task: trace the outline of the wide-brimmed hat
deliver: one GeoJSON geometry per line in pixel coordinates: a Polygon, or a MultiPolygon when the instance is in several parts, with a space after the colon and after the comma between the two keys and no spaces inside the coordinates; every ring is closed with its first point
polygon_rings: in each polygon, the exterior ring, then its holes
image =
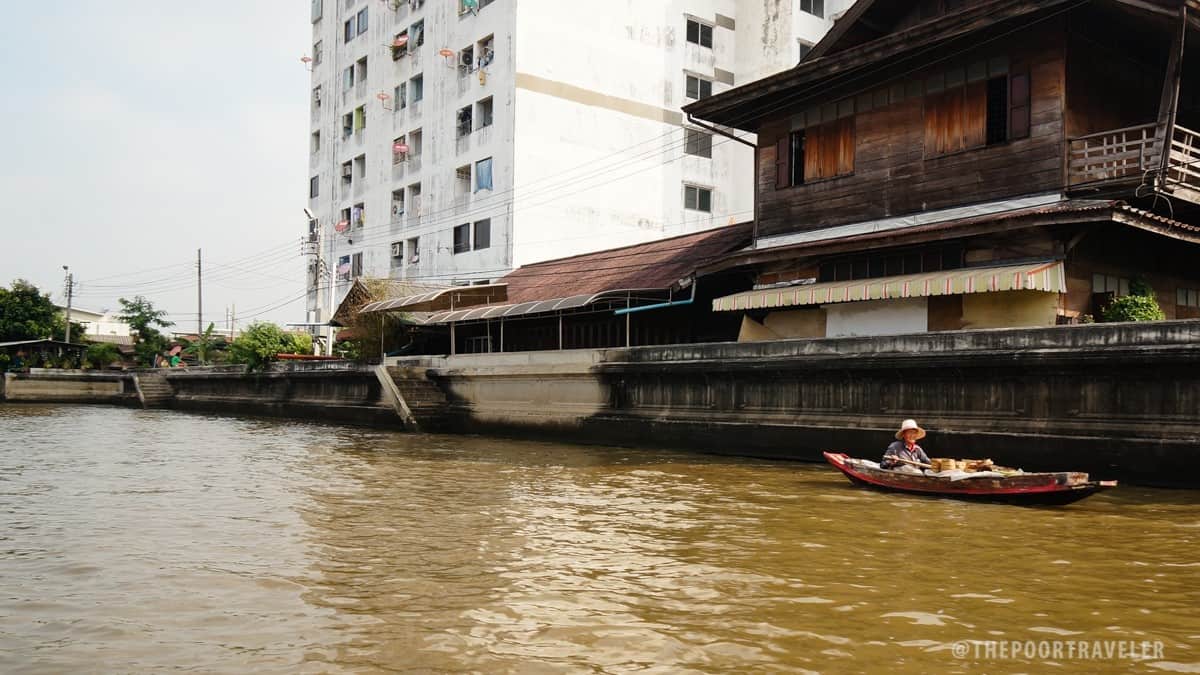
{"type": "Polygon", "coordinates": [[[918,440],[923,438],[926,436],[926,432],[920,427],[914,419],[907,419],[902,422],[900,429],[896,432],[895,437],[897,440],[901,440],[904,431],[912,429],[918,432],[916,439],[918,440]]]}

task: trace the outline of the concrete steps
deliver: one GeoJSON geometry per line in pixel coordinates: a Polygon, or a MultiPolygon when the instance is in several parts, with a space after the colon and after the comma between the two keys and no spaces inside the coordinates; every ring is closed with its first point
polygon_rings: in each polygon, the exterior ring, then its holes
{"type": "Polygon", "coordinates": [[[135,372],[134,379],[140,402],[144,408],[160,408],[169,407],[174,397],[174,391],[164,375],[158,372],[151,371],[135,372]]]}
{"type": "Polygon", "coordinates": [[[417,428],[422,431],[438,431],[446,429],[451,423],[453,416],[450,402],[436,382],[430,380],[423,369],[390,367],[385,370],[394,384],[397,393],[414,421],[417,428]]]}

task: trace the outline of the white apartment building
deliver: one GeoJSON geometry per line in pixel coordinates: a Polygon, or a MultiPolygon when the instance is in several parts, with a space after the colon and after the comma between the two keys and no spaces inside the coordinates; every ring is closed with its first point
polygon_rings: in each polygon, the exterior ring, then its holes
{"type": "Polygon", "coordinates": [[[601,3],[569,3],[546,0],[311,0],[312,8],[309,239],[309,321],[324,323],[357,276],[406,279],[417,285],[484,283],[527,263],[640,242],[747,220],[753,217],[752,148],[690,124],[679,109],[688,102],[792,67],[854,0],[612,0],[601,3]]]}

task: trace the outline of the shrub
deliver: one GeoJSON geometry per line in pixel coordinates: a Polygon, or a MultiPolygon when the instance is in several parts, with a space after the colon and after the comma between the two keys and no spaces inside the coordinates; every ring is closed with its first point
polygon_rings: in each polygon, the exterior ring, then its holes
{"type": "Polygon", "coordinates": [[[120,353],[115,344],[98,342],[89,345],[85,356],[86,361],[92,368],[101,369],[120,359],[120,353]]]}
{"type": "Polygon", "coordinates": [[[1103,315],[1104,320],[1110,322],[1151,321],[1160,321],[1165,319],[1165,315],[1153,295],[1130,295],[1114,299],[1104,310],[1103,315]]]}
{"type": "Polygon", "coordinates": [[[230,362],[246,364],[250,370],[262,370],[281,353],[292,353],[295,347],[292,337],[284,333],[277,325],[270,323],[254,323],[234,340],[230,347],[230,362]]]}

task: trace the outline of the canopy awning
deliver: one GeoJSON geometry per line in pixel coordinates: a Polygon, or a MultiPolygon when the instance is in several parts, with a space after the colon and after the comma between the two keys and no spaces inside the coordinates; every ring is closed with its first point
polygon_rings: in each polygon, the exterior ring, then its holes
{"type": "Polygon", "coordinates": [[[392,311],[425,312],[436,312],[505,302],[507,298],[507,284],[487,284],[489,285],[459,286],[440,289],[420,294],[369,303],[361,308],[360,313],[368,313],[392,311]]]}
{"type": "Polygon", "coordinates": [[[828,304],[857,301],[878,300],[1021,290],[1031,290],[1058,293],[1066,293],[1065,271],[1061,261],[1042,262],[983,268],[969,268],[890,277],[810,284],[799,286],[748,291],[713,299],[713,311],[736,311],[771,308],[828,304]]]}
{"type": "Polygon", "coordinates": [[[517,317],[578,309],[604,302],[621,306],[635,306],[649,302],[661,302],[665,296],[669,296],[669,289],[628,289],[605,291],[599,293],[575,295],[567,297],[503,305],[494,305],[461,310],[439,312],[428,316],[424,323],[429,324],[438,324],[517,317]]]}

